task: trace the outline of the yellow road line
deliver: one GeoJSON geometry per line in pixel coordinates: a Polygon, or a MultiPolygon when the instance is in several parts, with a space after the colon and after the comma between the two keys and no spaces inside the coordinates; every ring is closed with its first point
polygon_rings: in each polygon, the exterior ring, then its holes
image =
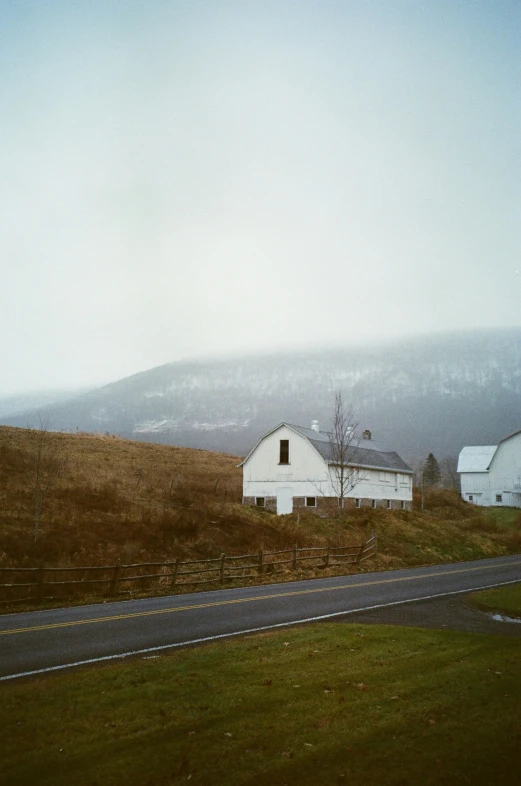
{"type": "MultiPolygon", "coordinates": [[[[496,569],[498,565],[490,565],[468,568],[440,571],[421,575],[377,580],[373,581],[339,585],[331,587],[318,587],[310,589],[291,591],[273,594],[225,600],[186,606],[179,606],[161,609],[138,612],[64,622],[0,631],[0,636],[77,626],[119,620],[152,616],[192,610],[224,606],[258,601],[297,596],[379,585],[418,580],[434,577],[475,572],[490,569],[496,569]]],[[[508,567],[521,564],[521,560],[508,563],[508,567]]]]}

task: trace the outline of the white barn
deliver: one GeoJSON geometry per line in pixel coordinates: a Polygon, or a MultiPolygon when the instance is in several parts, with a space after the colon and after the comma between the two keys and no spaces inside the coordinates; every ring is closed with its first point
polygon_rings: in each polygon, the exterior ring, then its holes
{"type": "Polygon", "coordinates": [[[521,430],[502,440],[497,446],[474,446],[464,447],[460,453],[457,470],[461,479],[461,495],[464,500],[482,506],[496,506],[521,507],[521,430]]]}
{"type": "MultiPolygon", "coordinates": [[[[255,505],[275,511],[279,515],[292,513],[294,509],[304,508],[321,510],[331,506],[332,501],[338,506],[338,485],[336,478],[334,452],[329,433],[319,431],[317,422],[313,421],[312,427],[308,428],[282,423],[263,436],[240,465],[243,469],[243,504],[255,505]]],[[[370,432],[365,430],[362,439],[353,441],[347,461],[355,483],[345,494],[344,507],[385,507],[395,509],[412,509],[413,472],[396,452],[390,451],[372,440],[370,432]]]]}

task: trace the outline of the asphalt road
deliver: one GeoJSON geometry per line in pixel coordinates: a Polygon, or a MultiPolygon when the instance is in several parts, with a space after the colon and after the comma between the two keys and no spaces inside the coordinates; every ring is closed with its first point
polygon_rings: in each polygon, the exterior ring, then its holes
{"type": "Polygon", "coordinates": [[[420,568],[215,591],[201,593],[5,615],[0,616],[0,681],[88,663],[148,653],[223,637],[322,619],[338,618],[364,610],[384,607],[502,584],[521,581],[521,555],[420,568]]]}

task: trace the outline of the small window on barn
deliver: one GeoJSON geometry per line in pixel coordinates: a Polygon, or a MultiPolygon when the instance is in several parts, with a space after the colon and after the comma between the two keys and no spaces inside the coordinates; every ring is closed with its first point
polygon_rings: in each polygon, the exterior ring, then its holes
{"type": "Polygon", "coordinates": [[[265,498],[263,497],[256,497],[255,500],[255,505],[259,507],[265,507],[265,498]]]}
{"type": "Polygon", "coordinates": [[[468,500],[472,502],[473,500],[473,495],[471,494],[468,495],[468,500]]]}
{"type": "Polygon", "coordinates": [[[316,497],[306,497],[306,507],[316,507],[316,497]]]}
{"type": "Polygon", "coordinates": [[[372,508],[376,508],[376,499],[372,499],[371,502],[371,506],[372,508]]]}
{"type": "Polygon", "coordinates": [[[392,504],[391,500],[387,500],[387,508],[391,510],[392,504]]]}
{"type": "Polygon", "coordinates": [[[401,509],[404,510],[405,510],[405,501],[402,500],[401,503],[401,509]]]}
{"type": "Polygon", "coordinates": [[[502,495],[500,494],[496,494],[496,503],[502,503],[502,495]]]}
{"type": "Polygon", "coordinates": [[[355,501],[355,506],[356,508],[360,508],[361,506],[361,500],[360,498],[356,498],[355,501]]]}
{"type": "Polygon", "coordinates": [[[289,440],[287,439],[280,440],[280,445],[279,464],[289,464],[289,440]]]}

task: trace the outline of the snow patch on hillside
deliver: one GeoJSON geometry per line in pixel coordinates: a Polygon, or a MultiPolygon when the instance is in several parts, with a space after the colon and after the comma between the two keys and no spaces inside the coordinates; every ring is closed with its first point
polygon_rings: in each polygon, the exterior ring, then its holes
{"type": "Polygon", "coordinates": [[[248,420],[243,422],[231,421],[226,421],[219,423],[215,423],[193,422],[190,427],[195,430],[204,431],[211,431],[219,429],[232,428],[243,428],[248,426],[250,421],[248,420]]]}
{"type": "Polygon", "coordinates": [[[221,422],[210,422],[186,421],[181,423],[180,421],[167,418],[159,420],[148,420],[140,422],[134,428],[132,432],[142,434],[168,432],[178,430],[181,426],[196,431],[211,431],[227,429],[235,429],[246,428],[251,421],[248,419],[242,421],[230,420],[225,420],[221,422]]]}
{"type": "Polygon", "coordinates": [[[179,428],[179,422],[174,420],[165,418],[159,421],[149,420],[136,424],[133,430],[134,433],[157,433],[173,431],[179,428]]]}

